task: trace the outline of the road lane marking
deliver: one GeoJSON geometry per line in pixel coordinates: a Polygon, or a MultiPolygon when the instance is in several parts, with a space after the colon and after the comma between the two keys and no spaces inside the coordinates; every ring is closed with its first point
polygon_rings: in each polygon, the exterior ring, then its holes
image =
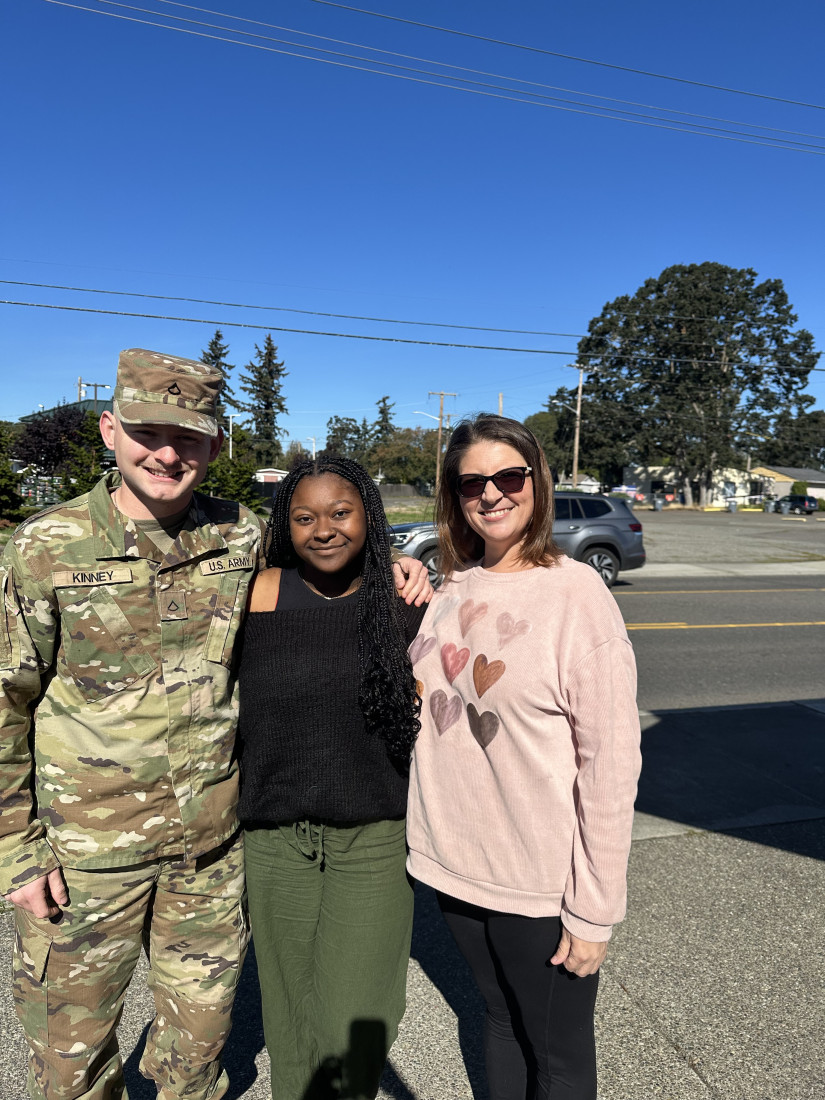
{"type": "Polygon", "coordinates": [[[682,594],[688,595],[709,594],[714,595],[772,593],[807,592],[825,592],[825,587],[813,586],[803,587],[771,588],[743,589],[714,589],[662,590],[633,591],[613,590],[614,597],[625,596],[677,595],[682,594]]]}
{"type": "Polygon", "coordinates": [[[626,630],[672,630],[715,629],[782,627],[825,626],[825,621],[796,621],[792,622],[735,623],[705,624],[690,624],[682,622],[654,623],[626,623],[626,630]]]}

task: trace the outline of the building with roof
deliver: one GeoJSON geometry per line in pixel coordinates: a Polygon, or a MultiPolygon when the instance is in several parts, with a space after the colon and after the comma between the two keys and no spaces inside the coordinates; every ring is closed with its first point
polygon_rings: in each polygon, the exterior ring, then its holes
{"type": "Polygon", "coordinates": [[[807,494],[825,500],[825,471],[812,468],[793,468],[762,464],[751,469],[751,477],[756,478],[763,478],[771,483],[771,488],[767,491],[778,498],[791,492],[792,485],[796,482],[808,483],[807,494]]]}

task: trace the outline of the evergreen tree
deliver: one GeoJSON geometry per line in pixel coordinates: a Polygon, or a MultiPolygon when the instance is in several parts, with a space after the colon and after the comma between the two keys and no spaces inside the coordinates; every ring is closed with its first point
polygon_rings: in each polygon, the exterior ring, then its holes
{"type": "Polygon", "coordinates": [[[255,344],[255,355],[246,366],[247,373],[240,375],[240,389],[250,397],[247,402],[236,401],[236,406],[240,411],[250,414],[252,421],[252,440],[258,467],[279,467],[283,460],[280,438],[286,431],[278,426],[278,416],[287,412],[286,404],[282,392],[283,380],[287,375],[283,368],[285,364],[277,359],[277,348],[268,332],[265,338],[263,350],[255,344]]]}
{"type": "Polygon", "coordinates": [[[378,416],[373,425],[372,434],[374,443],[382,443],[389,439],[396,431],[396,427],[392,420],[391,411],[394,406],[389,400],[389,395],[383,395],[377,403],[378,416]]]}
{"type": "Polygon", "coordinates": [[[692,503],[696,488],[700,503],[705,503],[715,470],[742,463],[742,454],[752,449],[752,438],[770,436],[779,416],[794,410],[801,412],[814,401],[802,392],[819,357],[809,331],[794,328],[797,320],[780,279],[758,282],[755,271],[708,263],[672,266],[644,283],[633,296],[617,297],[589,324],[589,335],[579,342],[579,356],[587,371],[582,416],[581,453],[587,457],[600,447],[615,455],[617,439],[629,458],[641,463],[674,466],[686,503],[692,503]]]}
{"type": "Polygon", "coordinates": [[[241,503],[257,511],[261,509],[262,498],[258,491],[255,479],[256,465],[254,446],[249,432],[235,425],[232,441],[232,457],[229,456],[229,439],[225,437],[220,454],[209,466],[206,477],[198,489],[209,495],[241,503]]]}
{"type": "Polygon", "coordinates": [[[223,342],[223,335],[220,329],[217,329],[207,348],[201,352],[200,358],[203,363],[219,369],[223,376],[224,380],[223,388],[218,400],[217,411],[217,420],[225,432],[229,431],[230,423],[227,413],[227,407],[231,409],[237,408],[234,391],[230,383],[230,375],[235,366],[227,361],[229,346],[223,342]]]}
{"type": "Polygon", "coordinates": [[[13,523],[19,521],[24,500],[19,490],[20,486],[20,475],[12,472],[11,456],[14,434],[10,426],[3,422],[0,426],[0,522],[13,523]]]}
{"type": "Polygon", "coordinates": [[[99,418],[94,413],[87,411],[76,431],[65,441],[66,455],[62,470],[62,482],[59,492],[60,500],[69,500],[92,489],[102,475],[106,452],[99,428],[99,418]]]}
{"type": "Polygon", "coordinates": [[[825,411],[816,410],[797,414],[784,413],[777,417],[771,436],[763,439],[752,439],[751,444],[754,462],[790,467],[806,467],[816,469],[825,469],[825,411]]]}

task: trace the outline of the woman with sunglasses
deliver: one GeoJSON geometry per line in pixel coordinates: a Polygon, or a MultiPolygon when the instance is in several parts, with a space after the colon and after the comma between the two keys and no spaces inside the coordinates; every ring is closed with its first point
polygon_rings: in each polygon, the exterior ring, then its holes
{"type": "Polygon", "coordinates": [[[626,869],[640,756],[634,656],[616,603],[594,569],[564,557],[552,539],[553,491],[546,459],[535,437],[516,420],[484,414],[456,426],[446,453],[436,508],[444,584],[435,597],[410,652],[423,701],[422,728],[413,753],[407,830],[410,874],[436,889],[441,909],[486,1001],[485,1052],[490,1100],[596,1100],[596,1064],[593,1016],[600,968],[614,924],[625,915],[626,869]]]}

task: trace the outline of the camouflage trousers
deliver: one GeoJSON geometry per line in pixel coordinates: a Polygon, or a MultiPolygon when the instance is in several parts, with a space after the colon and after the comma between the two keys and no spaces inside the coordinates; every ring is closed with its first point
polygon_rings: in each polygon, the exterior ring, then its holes
{"type": "Polygon", "coordinates": [[[217,1100],[227,1092],[228,1080],[218,1061],[231,1026],[231,1008],[249,936],[244,887],[242,839],[237,839],[190,864],[163,860],[111,872],[63,868],[70,901],[55,924],[17,908],[14,956],[14,994],[16,1009],[31,1049],[28,1089],[31,1100],[123,1100],[127,1097],[116,1033],[126,991],[144,945],[149,959],[149,983],[157,1008],[140,1065],[141,1073],[157,1084],[159,1100],[217,1100]]]}

